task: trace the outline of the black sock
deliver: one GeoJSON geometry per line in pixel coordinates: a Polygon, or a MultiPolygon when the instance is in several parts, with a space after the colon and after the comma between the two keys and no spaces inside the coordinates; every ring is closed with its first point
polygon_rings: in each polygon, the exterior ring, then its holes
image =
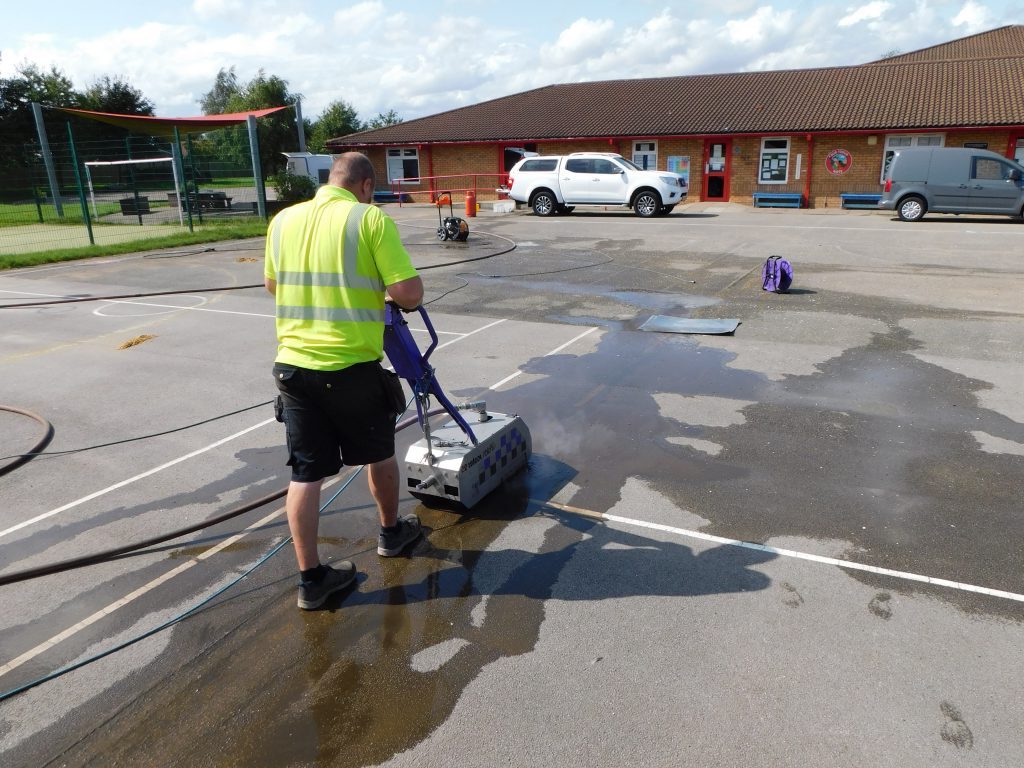
{"type": "Polygon", "coordinates": [[[387,526],[381,525],[380,529],[382,533],[393,534],[398,532],[400,527],[400,523],[396,522],[396,524],[392,526],[387,526]]]}
{"type": "Polygon", "coordinates": [[[311,569],[300,571],[301,581],[308,582],[317,583],[323,580],[328,568],[322,564],[318,564],[317,566],[311,569]]]}

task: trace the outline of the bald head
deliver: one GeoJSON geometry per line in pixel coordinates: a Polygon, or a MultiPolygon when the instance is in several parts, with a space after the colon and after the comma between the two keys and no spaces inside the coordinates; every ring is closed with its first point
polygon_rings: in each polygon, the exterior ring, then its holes
{"type": "Polygon", "coordinates": [[[347,189],[358,197],[367,179],[375,183],[375,175],[373,167],[369,159],[363,154],[356,152],[348,152],[339,155],[334,158],[329,178],[329,184],[347,189]]]}

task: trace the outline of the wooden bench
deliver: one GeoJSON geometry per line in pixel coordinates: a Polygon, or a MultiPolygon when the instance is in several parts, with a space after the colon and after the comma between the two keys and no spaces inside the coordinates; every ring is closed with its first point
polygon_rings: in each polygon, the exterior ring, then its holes
{"type": "Polygon", "coordinates": [[[133,197],[119,199],[121,213],[126,216],[130,215],[135,216],[142,214],[148,214],[152,212],[150,208],[148,196],[139,196],[137,200],[133,197]]]}
{"type": "Polygon", "coordinates": [[[803,196],[801,193],[771,192],[753,192],[753,203],[754,207],[778,207],[803,208],[803,196]]]}
{"type": "MultiPolygon", "coordinates": [[[[215,209],[230,210],[232,198],[228,196],[225,192],[213,191],[201,191],[197,193],[193,192],[189,192],[187,198],[192,210],[211,210],[215,209]]],[[[172,207],[177,208],[179,198],[178,193],[172,191],[167,193],[168,202],[172,207]]]]}
{"type": "Polygon", "coordinates": [[[877,209],[877,205],[881,198],[881,194],[871,193],[842,193],[840,194],[842,208],[852,208],[877,209]]]}

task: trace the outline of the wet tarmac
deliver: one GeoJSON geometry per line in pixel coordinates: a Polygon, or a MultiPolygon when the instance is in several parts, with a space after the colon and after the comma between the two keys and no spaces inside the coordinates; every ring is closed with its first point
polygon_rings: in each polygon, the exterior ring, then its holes
{"type": "MultiPolygon", "coordinates": [[[[48,701],[44,692],[13,714],[0,703],[0,733],[18,764],[115,765],[569,765],[672,764],[686,755],[705,764],[816,762],[832,755],[837,765],[883,764],[886,755],[904,765],[995,765],[1020,751],[1020,670],[1004,668],[1022,638],[1021,603],[866,573],[825,569],[758,552],[603,521],[599,513],[764,544],[1024,594],[1021,455],[1012,452],[1024,439],[1003,374],[968,361],[998,354],[924,334],[922,322],[1021,322],[1020,314],[949,308],[922,289],[899,300],[821,288],[846,268],[824,250],[797,263],[797,290],[784,297],[759,292],[760,252],[819,246],[816,232],[760,245],[740,216],[703,236],[685,226],[714,226],[715,218],[669,217],[638,238],[633,218],[568,217],[552,221],[516,216],[479,222],[531,245],[482,263],[424,271],[433,317],[569,326],[568,340],[586,325],[600,331],[554,355],[555,339],[517,361],[520,379],[487,393],[501,362],[536,346],[536,336],[454,352],[436,364],[456,399],[488,398],[494,408],[526,416],[536,447],[528,470],[469,514],[403,502],[421,514],[429,533],[407,558],[378,560],[368,496],[361,483],[323,513],[321,551],[331,559],[351,558],[361,570],[358,584],[315,613],[296,612],[291,554],[287,550],[227,595],[166,634],[162,651],[140,649],[135,671],[98,690],[71,688],[83,701],[55,724],[31,731],[23,714],[48,701]],[[650,314],[743,318],[734,337],[696,337],[636,332],[650,314]],[[730,722],[756,735],[745,748],[727,734],[730,722]],[[786,746],[772,736],[780,727],[793,735],[786,746]],[[825,695],[845,690],[843,708],[825,695]]],[[[255,445],[233,451],[231,468],[48,527],[18,542],[18,561],[45,558],[62,543],[129,519],[142,530],[173,509],[195,510],[276,489],[284,478],[274,446],[255,445]]],[[[221,526],[186,543],[125,560],[38,620],[0,625],[4,657],[21,652],[124,593],[124,570],[136,584],[206,552],[239,527],[221,526]]],[[[279,518],[216,555],[236,570],[279,543],[287,531],[279,518]]],[[[242,264],[207,270],[198,258],[176,278],[246,280],[242,264]]],[[[958,246],[950,244],[947,259],[936,245],[932,264],[903,266],[909,275],[953,268],[958,246]]],[[[1022,345],[997,347],[1000,362],[1022,362],[1022,345]]],[[[54,665],[45,655],[18,671],[24,679],[54,665]]],[[[997,256],[980,267],[1020,280],[997,256]]],[[[196,588],[219,570],[205,565],[190,577],[196,588]]],[[[129,268],[118,272],[118,284],[147,284],[129,268]]],[[[100,646],[111,633],[98,628],[85,639],[100,646]]],[[[453,246],[423,259],[449,260],[453,246]]],[[[99,266],[76,279],[98,280],[99,266]]]]}

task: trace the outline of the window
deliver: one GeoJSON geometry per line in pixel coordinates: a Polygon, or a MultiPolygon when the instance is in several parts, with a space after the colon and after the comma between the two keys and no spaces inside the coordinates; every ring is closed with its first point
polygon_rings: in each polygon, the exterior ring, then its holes
{"type": "Polygon", "coordinates": [[[881,170],[880,182],[883,184],[895,150],[906,147],[919,147],[936,146],[940,147],[944,145],[944,136],[940,134],[902,134],[886,137],[885,148],[881,170]]]}
{"type": "Polygon", "coordinates": [[[759,183],[766,184],[784,184],[788,179],[788,163],[790,147],[790,140],[786,138],[762,139],[760,164],[759,183]]]}
{"type": "Polygon", "coordinates": [[[646,170],[657,170],[657,143],[648,141],[647,142],[637,141],[633,143],[632,162],[641,169],[646,170]]]}
{"type": "Polygon", "coordinates": [[[972,160],[972,169],[971,178],[975,180],[991,180],[1002,181],[1009,180],[1011,172],[1013,168],[1010,164],[995,159],[983,157],[974,157],[972,160]]]}
{"type": "Polygon", "coordinates": [[[593,168],[592,172],[598,174],[616,174],[620,173],[622,169],[617,165],[609,160],[599,158],[592,160],[593,168]]]}
{"type": "Polygon", "coordinates": [[[566,170],[575,173],[593,173],[593,160],[586,158],[572,158],[566,161],[566,170]]]}
{"type": "Polygon", "coordinates": [[[1024,139],[1018,139],[1016,142],[1014,154],[1014,159],[1018,162],[1024,164],[1024,139]]]}
{"type": "Polygon", "coordinates": [[[387,153],[387,165],[388,181],[406,184],[419,184],[419,162],[417,149],[401,148],[388,148],[387,153]]]}
{"type": "Polygon", "coordinates": [[[548,172],[555,171],[557,166],[557,159],[532,159],[525,162],[520,168],[520,172],[548,172]]]}

